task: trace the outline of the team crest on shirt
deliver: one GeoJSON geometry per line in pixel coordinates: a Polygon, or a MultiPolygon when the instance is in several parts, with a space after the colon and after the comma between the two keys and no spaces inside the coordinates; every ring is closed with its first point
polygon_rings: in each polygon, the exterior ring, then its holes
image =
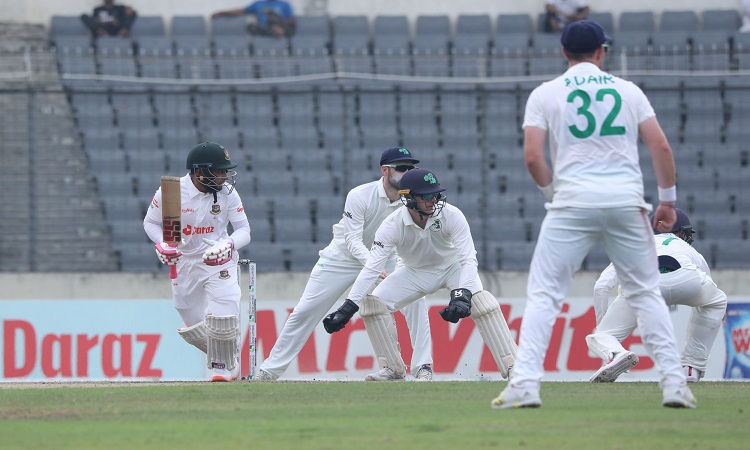
{"type": "Polygon", "coordinates": [[[211,212],[212,215],[217,215],[221,213],[221,209],[219,204],[213,204],[210,212],[211,212]]]}
{"type": "Polygon", "coordinates": [[[439,231],[442,227],[442,225],[440,219],[436,219],[432,225],[429,228],[430,231],[439,231]]]}
{"type": "Polygon", "coordinates": [[[225,280],[230,278],[230,275],[228,270],[224,269],[225,270],[221,270],[219,274],[219,278],[225,280]]]}

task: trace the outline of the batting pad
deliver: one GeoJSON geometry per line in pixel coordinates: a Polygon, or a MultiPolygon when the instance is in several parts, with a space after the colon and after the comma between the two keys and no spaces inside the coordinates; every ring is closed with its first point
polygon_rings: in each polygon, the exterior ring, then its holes
{"type": "Polygon", "coordinates": [[[235,356],[238,349],[239,325],[239,316],[219,316],[207,315],[205,321],[208,338],[207,367],[211,370],[215,364],[223,364],[227,370],[232,371],[236,365],[236,361],[235,356]]]}
{"type": "Polygon", "coordinates": [[[204,321],[202,321],[190,327],[177,329],[178,334],[188,343],[196,347],[204,353],[207,353],[207,332],[204,321]]]}
{"type": "Polygon", "coordinates": [[[360,306],[359,314],[365,324],[367,332],[381,368],[388,367],[398,373],[405,374],[406,368],[400,353],[400,347],[398,342],[395,319],[384,303],[381,302],[377,296],[370,295],[366,295],[360,306]]]}
{"type": "Polygon", "coordinates": [[[517,345],[512,337],[506,321],[499,308],[499,304],[495,297],[487,291],[481,291],[472,296],[471,318],[474,322],[497,364],[502,376],[507,379],[510,371],[514,364],[517,352],[517,345]]]}

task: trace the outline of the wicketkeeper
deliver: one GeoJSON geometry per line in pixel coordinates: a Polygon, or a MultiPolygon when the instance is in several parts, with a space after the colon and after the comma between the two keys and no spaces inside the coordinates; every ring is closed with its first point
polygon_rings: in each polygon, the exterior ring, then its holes
{"type": "Polygon", "coordinates": [[[420,298],[444,288],[451,289],[449,305],[440,312],[443,319],[455,323],[466,317],[471,317],[492,354],[503,377],[507,378],[514,363],[517,348],[496,300],[492,294],[484,290],[479,278],[475,247],[467,220],[459,208],[446,203],[444,191],[434,174],[428,169],[409,170],[401,179],[399,192],[406,207],[398,210],[385,219],[378,229],[366,264],[355,281],[348,298],[338,310],[328,315],[323,321],[326,331],[333,333],[342,329],[358,310],[364,322],[381,370],[368,376],[367,380],[381,381],[402,380],[405,375],[405,366],[400,353],[393,313],[420,298]],[[389,256],[394,250],[401,256],[403,264],[377,286],[370,296],[367,293],[382,271],[389,256]]]}

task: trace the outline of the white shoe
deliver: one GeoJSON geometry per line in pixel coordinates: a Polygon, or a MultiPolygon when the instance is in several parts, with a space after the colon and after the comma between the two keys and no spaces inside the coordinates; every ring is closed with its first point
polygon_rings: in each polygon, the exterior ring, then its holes
{"type": "Polygon", "coordinates": [[[705,372],[699,370],[687,365],[682,367],[686,377],[687,382],[698,382],[705,374],[705,372]]]}
{"type": "Polygon", "coordinates": [[[630,351],[625,351],[615,355],[613,359],[603,366],[590,377],[590,382],[613,382],[622,374],[631,370],[639,361],[638,355],[630,351]]]}
{"type": "Polygon", "coordinates": [[[433,381],[433,370],[431,364],[424,364],[420,368],[414,376],[416,381],[433,381]]]}
{"type": "Polygon", "coordinates": [[[693,409],[696,408],[697,401],[688,386],[671,385],[663,388],[663,406],[674,408],[689,408],[693,409]]]}
{"type": "Polygon", "coordinates": [[[231,372],[225,368],[224,364],[216,364],[212,369],[212,373],[211,382],[229,382],[233,380],[231,372]]]}
{"type": "Polygon", "coordinates": [[[279,378],[274,375],[264,370],[259,368],[251,381],[257,381],[272,382],[277,380],[279,378]]]}
{"type": "Polygon", "coordinates": [[[500,395],[491,401],[491,407],[494,409],[527,408],[536,408],[541,406],[542,402],[540,397],[538,388],[527,388],[523,389],[519,388],[514,388],[509,385],[500,393],[500,395]]]}
{"type": "Polygon", "coordinates": [[[379,371],[368,375],[365,379],[365,381],[401,381],[406,377],[404,372],[399,373],[390,368],[386,367],[379,371]]]}

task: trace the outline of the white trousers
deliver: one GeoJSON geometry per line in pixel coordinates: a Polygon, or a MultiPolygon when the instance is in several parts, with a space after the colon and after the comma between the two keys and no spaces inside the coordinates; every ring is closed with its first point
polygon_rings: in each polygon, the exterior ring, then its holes
{"type": "Polygon", "coordinates": [[[682,372],[672,324],[667,307],[659,291],[657,259],[652,231],[646,214],[641,208],[633,206],[617,208],[565,208],[549,210],[543,221],[531,263],[527,289],[528,300],[523,316],[519,340],[519,349],[510,384],[516,387],[540,383],[544,373],[543,362],[550,340],[552,328],[574,276],[585,257],[595,244],[601,243],[617,271],[625,300],[635,312],[645,347],[657,364],[664,384],[685,384],[685,376],[682,372]]]}
{"type": "MultiPolygon", "coordinates": [[[[261,369],[278,377],[283,374],[302,349],[316,327],[338,300],[353,284],[363,267],[359,264],[338,261],[321,256],[312,271],[301,298],[284,325],[269,356],[261,365],[261,369]]],[[[411,363],[411,371],[416,373],[423,364],[432,364],[432,345],[426,300],[422,298],[415,304],[403,310],[409,330],[413,351],[411,363]]],[[[387,269],[389,274],[383,282],[387,281],[396,274],[390,272],[395,264],[394,260],[387,269]]]]}
{"type": "MultiPolygon", "coordinates": [[[[669,273],[661,274],[659,286],[667,305],[686,305],[693,308],[688,327],[685,346],[681,355],[681,363],[705,372],[710,352],[721,325],[726,309],[727,297],[707,274],[692,264],[669,273]]],[[[610,306],[594,333],[587,341],[595,340],[589,346],[593,352],[605,359],[608,353],[618,353],[626,350],[619,344],[637,327],[637,319],[635,313],[622,296],[618,296],[610,306]]]]}
{"type": "Polygon", "coordinates": [[[209,266],[205,264],[200,256],[194,257],[183,257],[177,265],[178,277],[172,281],[172,287],[173,303],[187,328],[204,320],[207,314],[212,314],[216,316],[240,316],[240,306],[241,292],[237,277],[237,263],[239,255],[235,252],[231,261],[219,266],[209,266]]]}

